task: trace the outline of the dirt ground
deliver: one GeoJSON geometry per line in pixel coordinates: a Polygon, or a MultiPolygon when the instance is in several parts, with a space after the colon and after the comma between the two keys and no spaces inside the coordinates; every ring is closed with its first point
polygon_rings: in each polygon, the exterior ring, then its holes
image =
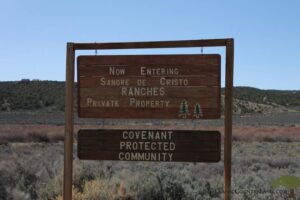
{"type": "MultiPolygon", "coordinates": [[[[63,140],[64,134],[64,125],[34,124],[0,124],[0,143],[15,142],[55,142],[63,140]]],[[[300,141],[300,125],[281,126],[275,125],[265,126],[267,125],[261,126],[235,125],[233,127],[233,140],[238,141],[265,141],[274,142],[281,141],[283,142],[300,141]]],[[[182,130],[219,130],[223,134],[224,130],[223,126],[195,125],[191,126],[175,125],[169,125],[167,124],[163,126],[159,125],[75,125],[74,134],[76,140],[76,134],[79,129],[155,129],[182,130]]]]}

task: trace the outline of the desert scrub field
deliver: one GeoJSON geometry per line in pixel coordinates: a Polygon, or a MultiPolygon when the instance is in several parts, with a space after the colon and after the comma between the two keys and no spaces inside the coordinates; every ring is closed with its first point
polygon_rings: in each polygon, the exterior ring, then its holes
{"type": "MultiPolygon", "coordinates": [[[[137,162],[97,161],[80,161],[77,157],[75,144],[74,155],[74,200],[93,199],[174,199],[221,199],[223,194],[223,162],[209,164],[205,163],[171,163],[137,162]]],[[[0,145],[0,199],[40,199],[44,200],[51,199],[61,199],[62,189],[63,142],[56,143],[11,143],[0,145]]],[[[287,191],[283,188],[276,189],[271,187],[271,181],[283,175],[291,175],[300,177],[300,142],[249,142],[235,141],[233,145],[232,187],[233,198],[242,200],[249,199],[287,199],[287,191]]],[[[296,196],[300,197],[300,190],[295,190],[296,196]]]]}

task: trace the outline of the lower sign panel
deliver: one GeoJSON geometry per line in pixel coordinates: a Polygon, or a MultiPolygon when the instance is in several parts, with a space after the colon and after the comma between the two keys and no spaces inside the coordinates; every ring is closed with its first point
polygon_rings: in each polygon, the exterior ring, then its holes
{"type": "Polygon", "coordinates": [[[109,160],[132,161],[147,161],[180,162],[216,162],[220,161],[221,147],[221,139],[220,132],[216,131],[201,131],[179,130],[104,130],[80,130],[78,133],[78,158],[85,160],[109,160]]]}

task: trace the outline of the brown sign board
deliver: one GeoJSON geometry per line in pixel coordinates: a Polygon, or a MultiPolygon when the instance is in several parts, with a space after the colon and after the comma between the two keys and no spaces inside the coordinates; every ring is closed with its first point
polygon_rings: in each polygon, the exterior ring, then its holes
{"type": "Polygon", "coordinates": [[[220,78],[221,60],[220,55],[214,54],[190,54],[188,55],[126,55],[92,56],[78,56],[77,62],[78,78],[78,111],[79,117],[88,118],[135,118],[178,119],[182,118],[193,119],[213,119],[220,118],[220,99],[221,89],[220,78]]]}
{"type": "Polygon", "coordinates": [[[102,130],[80,130],[78,133],[78,158],[85,160],[108,160],[131,161],[154,161],[177,162],[216,162],[220,161],[221,147],[221,139],[220,132],[216,131],[202,131],[180,130],[102,130]]]}

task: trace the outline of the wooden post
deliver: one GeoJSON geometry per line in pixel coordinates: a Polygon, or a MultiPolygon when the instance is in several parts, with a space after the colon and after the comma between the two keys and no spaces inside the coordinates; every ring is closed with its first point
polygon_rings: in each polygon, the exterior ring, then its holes
{"type": "Polygon", "coordinates": [[[65,126],[64,149],[64,184],[63,199],[66,200],[72,200],[72,182],[73,162],[73,125],[74,121],[73,116],[74,118],[73,111],[73,99],[74,77],[74,61],[75,51],[73,47],[73,43],[67,43],[66,68],[66,86],[65,109],[65,126]]]}
{"type": "Polygon", "coordinates": [[[233,85],[233,68],[234,62],[233,64],[234,58],[234,40],[232,39],[228,39],[226,43],[226,64],[225,97],[225,116],[224,121],[225,125],[224,146],[224,181],[225,195],[224,199],[226,200],[230,200],[231,198],[231,165],[232,143],[232,99],[233,93],[232,95],[233,85]]]}

